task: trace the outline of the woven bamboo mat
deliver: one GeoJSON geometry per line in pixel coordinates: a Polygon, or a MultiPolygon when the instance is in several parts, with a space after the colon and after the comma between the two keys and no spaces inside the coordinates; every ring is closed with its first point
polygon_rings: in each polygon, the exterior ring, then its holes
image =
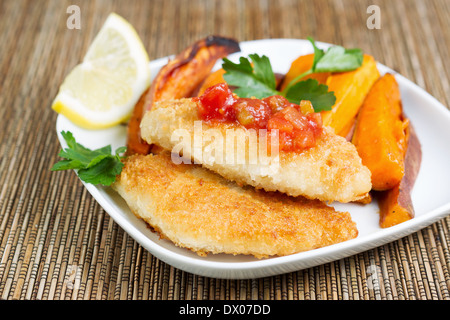
{"type": "Polygon", "coordinates": [[[226,280],[203,277],[184,272],[162,262],[145,250],[117,225],[89,194],[72,172],[50,172],[50,167],[57,161],[60,148],[55,131],[56,114],[49,108],[65,75],[81,60],[93,38],[109,13],[114,10],[131,22],[137,30],[152,59],[176,53],[194,41],[210,34],[226,35],[242,41],[266,38],[304,38],[310,35],[321,41],[361,48],[428,91],[446,106],[450,106],[450,2],[446,0],[378,0],[356,1],[351,0],[281,1],[258,0],[252,1],[167,0],[147,1],[86,1],[2,0],[0,6],[0,299],[11,299],[277,299],[341,300],[346,299],[450,299],[450,217],[445,218],[418,232],[386,245],[341,260],[283,275],[251,280],[226,280]],[[373,3],[381,8],[381,29],[369,29],[367,9],[373,3]],[[67,7],[77,4],[81,14],[81,29],[69,29],[67,7]]]}

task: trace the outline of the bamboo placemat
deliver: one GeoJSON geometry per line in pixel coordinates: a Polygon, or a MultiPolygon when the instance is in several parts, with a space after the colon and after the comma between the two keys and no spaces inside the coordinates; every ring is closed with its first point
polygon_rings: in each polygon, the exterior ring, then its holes
{"type": "Polygon", "coordinates": [[[305,38],[310,35],[320,41],[361,48],[428,91],[446,106],[450,106],[450,31],[450,2],[446,0],[388,0],[250,1],[167,0],[147,1],[86,1],[2,0],[0,4],[0,187],[0,298],[5,299],[230,299],[309,299],[313,300],[374,299],[450,299],[450,279],[450,217],[445,218],[420,231],[388,244],[341,260],[283,275],[251,280],[226,280],[203,277],[184,272],[162,262],[145,250],[118,226],[88,193],[72,171],[51,173],[50,168],[57,160],[60,148],[55,131],[56,114],[50,109],[50,104],[65,76],[82,58],[96,33],[110,12],[115,11],[132,23],[143,40],[150,57],[154,59],[178,52],[196,40],[210,34],[218,34],[233,37],[241,41],[268,38],[305,38]],[[369,29],[367,8],[374,3],[381,9],[381,29],[369,29]],[[67,23],[70,5],[79,6],[81,15],[81,29],[69,29],[67,23]]]}

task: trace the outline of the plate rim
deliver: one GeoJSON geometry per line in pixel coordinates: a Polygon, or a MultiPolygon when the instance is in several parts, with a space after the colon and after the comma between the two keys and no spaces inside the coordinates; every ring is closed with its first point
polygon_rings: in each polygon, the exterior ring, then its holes
{"type": "MultiPolygon", "coordinates": [[[[289,272],[296,271],[334,261],[384,245],[416,232],[432,224],[450,214],[450,201],[434,209],[401,224],[377,231],[360,238],[356,238],[328,246],[316,249],[284,256],[250,261],[236,262],[213,261],[181,255],[155,242],[138,229],[133,223],[117,213],[115,209],[101,193],[101,187],[86,183],[80,180],[93,197],[116,223],[135,240],[153,255],[159,259],[179,269],[199,275],[221,279],[251,279],[277,275],[289,272]],[[222,274],[217,273],[222,270],[222,274]]],[[[450,122],[450,111],[438,100],[428,92],[396,71],[384,65],[377,61],[377,66],[382,69],[380,73],[392,72],[402,81],[401,86],[408,86],[434,102],[433,106],[450,122]]],[[[241,47],[253,45],[264,42],[296,42],[303,46],[307,39],[282,38],[243,41],[239,43],[241,47]]],[[[150,61],[149,67],[161,67],[175,55],[171,55],[150,61]]],[[[62,148],[67,147],[58,129],[59,123],[65,117],[59,114],[56,121],[57,136],[62,148]]],[[[326,48],[335,45],[328,43],[316,41],[318,47],[326,48]]],[[[243,52],[236,52],[237,57],[243,52]]]]}

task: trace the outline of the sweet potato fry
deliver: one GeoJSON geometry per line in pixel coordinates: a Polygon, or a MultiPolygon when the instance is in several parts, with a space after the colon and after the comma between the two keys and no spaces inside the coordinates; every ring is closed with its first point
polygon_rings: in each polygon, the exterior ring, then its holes
{"type": "Polygon", "coordinates": [[[413,218],[415,214],[411,197],[411,193],[415,183],[420,167],[422,155],[420,142],[411,123],[409,123],[407,139],[407,147],[405,159],[405,174],[400,183],[393,188],[392,189],[380,192],[378,196],[378,202],[380,210],[380,227],[387,228],[398,224],[413,218]]]}
{"type": "Polygon", "coordinates": [[[154,79],[148,91],[143,99],[146,101],[137,104],[133,112],[128,128],[127,154],[134,154],[135,153],[146,154],[150,152],[150,146],[140,138],[140,130],[139,128],[140,120],[145,112],[150,109],[155,101],[170,99],[177,99],[191,96],[205,78],[210,72],[217,60],[234,52],[241,51],[238,42],[233,39],[216,36],[209,36],[198,41],[178,54],[175,58],[167,63],[159,72],[154,79]]]}
{"type": "Polygon", "coordinates": [[[355,131],[356,123],[356,117],[348,123],[345,128],[342,129],[340,135],[344,137],[349,141],[351,141],[353,137],[355,131]]]}
{"type": "Polygon", "coordinates": [[[223,77],[223,74],[225,74],[225,70],[221,68],[211,73],[207,76],[205,80],[200,87],[198,91],[197,96],[201,96],[205,91],[208,88],[215,85],[220,83],[224,83],[225,81],[223,77]]]}
{"type": "Polygon", "coordinates": [[[329,91],[334,91],[336,98],[336,102],[331,111],[322,111],[323,124],[334,128],[336,133],[342,136],[347,136],[351,127],[351,123],[355,118],[359,111],[367,94],[374,83],[380,76],[376,63],[373,57],[366,54],[362,64],[358,69],[348,72],[334,73],[328,77],[326,82],[329,91]]]}
{"type": "MultiPolygon", "coordinates": [[[[293,61],[285,77],[280,86],[280,91],[284,90],[290,82],[298,76],[307,71],[312,67],[314,58],[314,54],[303,55],[298,57],[297,59],[293,61]]],[[[315,73],[305,76],[300,80],[305,80],[310,78],[315,79],[320,83],[325,84],[327,80],[331,73],[324,72],[322,73],[315,73]]]]}
{"type": "Polygon", "coordinates": [[[172,99],[176,99],[190,96],[209,74],[217,60],[234,52],[240,51],[238,42],[232,39],[215,36],[212,36],[198,41],[182,52],[173,60],[163,67],[154,80],[147,100],[146,110],[150,109],[153,101],[172,99]]]}
{"type": "Polygon", "coordinates": [[[356,147],[364,165],[368,167],[372,174],[372,188],[379,191],[391,189],[400,183],[404,175],[404,159],[407,146],[406,137],[409,120],[403,117],[399,88],[394,76],[390,74],[387,74],[377,80],[369,92],[361,108],[357,118],[357,122],[352,141],[356,147]]]}
{"type": "Polygon", "coordinates": [[[151,146],[141,139],[140,130],[140,124],[144,113],[143,112],[147,95],[151,88],[148,88],[141,96],[135,106],[131,117],[128,123],[127,132],[127,148],[126,155],[137,154],[147,154],[150,152],[151,146]]]}

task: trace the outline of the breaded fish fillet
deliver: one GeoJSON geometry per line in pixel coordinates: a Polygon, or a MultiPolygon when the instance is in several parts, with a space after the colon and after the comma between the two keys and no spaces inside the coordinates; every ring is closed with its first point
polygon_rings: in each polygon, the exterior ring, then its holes
{"type": "Polygon", "coordinates": [[[329,127],[324,127],[323,132],[314,147],[307,149],[300,153],[294,152],[280,152],[276,158],[270,155],[258,154],[258,161],[250,161],[250,149],[255,142],[251,139],[252,131],[240,126],[234,131],[238,141],[245,141],[245,146],[240,148],[237,142],[230,150],[227,139],[228,129],[232,129],[233,125],[221,124],[213,127],[209,126],[204,122],[200,122],[201,131],[196,125],[199,121],[196,103],[190,99],[162,101],[145,114],[141,124],[141,135],[148,143],[158,145],[165,149],[177,152],[176,148],[180,147],[183,155],[231,180],[243,185],[246,184],[269,191],[279,191],[292,196],[302,196],[312,199],[318,199],[324,201],[338,201],[343,203],[365,199],[371,189],[371,174],[368,168],[363,165],[354,145],[336,134],[329,127]],[[210,153],[212,141],[217,145],[224,146],[218,154],[210,153]],[[227,159],[235,159],[234,163],[230,163],[227,159]],[[181,135],[174,138],[175,132],[181,135]],[[197,139],[200,134],[202,139],[197,139]]]}
{"type": "Polygon", "coordinates": [[[355,238],[358,233],[356,226],[348,212],[339,212],[317,200],[309,200],[302,197],[290,197],[280,193],[266,192],[249,187],[242,188],[207,169],[197,165],[174,164],[166,152],[156,155],[135,155],[125,159],[125,164],[113,187],[125,200],[133,213],[144,220],[164,237],[170,240],[178,246],[188,248],[201,255],[208,253],[249,254],[259,258],[276,255],[282,256],[326,246],[355,238]]]}

